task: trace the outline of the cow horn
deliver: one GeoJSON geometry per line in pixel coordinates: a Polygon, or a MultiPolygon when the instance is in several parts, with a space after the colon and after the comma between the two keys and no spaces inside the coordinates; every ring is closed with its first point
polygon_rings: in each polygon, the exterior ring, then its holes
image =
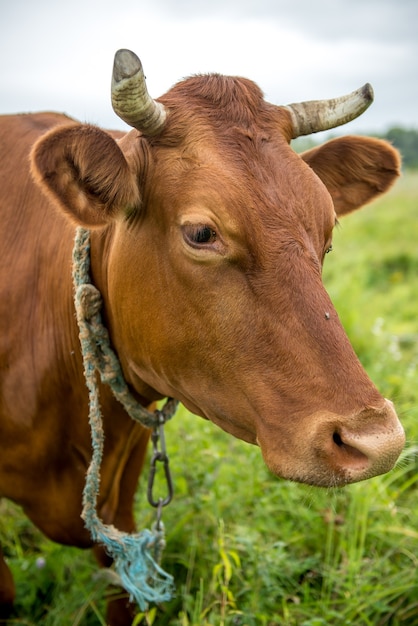
{"type": "Polygon", "coordinates": [[[151,98],[147,90],[145,77],[140,59],[131,50],[121,49],[116,52],[114,62],[112,81],[112,105],[116,114],[130,126],[148,135],[157,135],[163,128],[167,114],[164,106],[151,98]]]}
{"type": "Polygon", "coordinates": [[[311,101],[289,104],[286,108],[290,111],[293,125],[293,139],[303,135],[308,135],[316,132],[328,130],[352,121],[360,115],[369,107],[373,100],[373,90],[370,84],[368,83],[362,87],[345,96],[333,99],[317,101],[311,101]]]}

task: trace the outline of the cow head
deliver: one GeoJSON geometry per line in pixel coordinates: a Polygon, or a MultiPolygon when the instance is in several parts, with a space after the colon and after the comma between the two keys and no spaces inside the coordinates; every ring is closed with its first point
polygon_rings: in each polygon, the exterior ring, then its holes
{"type": "Polygon", "coordinates": [[[265,102],[257,85],[247,80],[216,75],[192,77],[178,84],[156,103],[148,96],[139,59],[125,51],[116,57],[113,91],[114,110],[135,129],[117,140],[98,128],[76,124],[54,129],[38,142],[31,157],[36,178],[63,210],[79,223],[94,228],[92,258],[94,279],[104,295],[107,323],[129,384],[148,400],[165,395],[176,397],[195,413],[209,419],[237,437],[259,445],[268,467],[279,476],[317,485],[337,485],[365,479],[391,469],[404,445],[404,433],[391,403],[380,396],[357,359],[321,281],[322,261],[331,244],[337,218],[363,205],[388,188],[399,173],[399,156],[388,144],[375,139],[355,137],[339,138],[299,156],[289,146],[291,138],[344,123],[366,108],[371,98],[368,87],[340,100],[277,107],[265,102]]]}

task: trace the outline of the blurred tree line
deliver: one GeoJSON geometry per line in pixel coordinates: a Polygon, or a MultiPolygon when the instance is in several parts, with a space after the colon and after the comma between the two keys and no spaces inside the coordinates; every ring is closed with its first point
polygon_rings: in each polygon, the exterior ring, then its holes
{"type": "MultiPolygon", "coordinates": [[[[401,127],[393,127],[384,134],[372,135],[387,140],[395,147],[399,150],[402,156],[403,169],[411,169],[418,168],[418,129],[409,129],[401,127]]],[[[313,136],[299,138],[292,143],[293,148],[298,152],[302,152],[318,145],[329,139],[335,138],[336,134],[317,141],[313,136]]]]}
{"type": "Polygon", "coordinates": [[[394,127],[389,130],[382,138],[386,139],[392,143],[400,152],[402,156],[403,168],[406,169],[418,168],[418,130],[401,128],[402,127],[394,127]]]}

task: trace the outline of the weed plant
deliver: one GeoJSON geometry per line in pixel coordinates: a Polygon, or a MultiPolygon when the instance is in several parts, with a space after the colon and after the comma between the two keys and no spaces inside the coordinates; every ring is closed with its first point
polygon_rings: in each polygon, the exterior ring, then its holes
{"type": "MultiPolygon", "coordinates": [[[[136,615],[133,624],[183,626],[418,626],[418,508],[417,504],[418,398],[417,372],[418,364],[418,173],[407,173],[391,193],[373,205],[343,220],[334,237],[334,252],[326,258],[324,281],[357,353],[383,395],[394,400],[407,433],[408,444],[395,470],[383,476],[338,490],[317,489],[277,479],[265,467],[258,449],[232,438],[210,424],[182,409],[167,427],[167,443],[175,486],[175,500],[164,512],[167,540],[163,566],[176,577],[177,597],[169,603],[136,615]]],[[[16,612],[8,624],[59,626],[105,625],[104,611],[105,581],[99,576],[91,554],[53,544],[43,538],[12,503],[1,503],[0,540],[17,582],[16,612]]],[[[136,502],[138,526],[149,527],[154,521],[154,511],[147,505],[142,480],[136,502]]]]}

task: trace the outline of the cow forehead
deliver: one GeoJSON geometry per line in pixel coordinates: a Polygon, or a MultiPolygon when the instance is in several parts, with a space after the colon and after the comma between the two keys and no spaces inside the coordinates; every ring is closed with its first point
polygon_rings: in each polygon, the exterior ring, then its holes
{"type": "Polygon", "coordinates": [[[160,99],[169,112],[164,129],[157,137],[147,139],[153,163],[153,175],[145,178],[152,188],[149,198],[169,211],[168,220],[184,220],[189,216],[202,221],[211,216],[232,234],[247,237],[257,244],[261,238],[276,237],[284,230],[295,235],[303,231],[314,238],[317,249],[323,246],[324,230],[329,231],[334,223],[334,212],[331,199],[325,187],[316,175],[290,147],[289,115],[286,109],[269,104],[256,84],[246,79],[216,75],[192,77],[176,85],[160,99]]]}
{"type": "Polygon", "coordinates": [[[257,241],[259,237],[280,237],[280,232],[299,234],[303,232],[313,236],[318,246],[322,247],[324,236],[328,237],[335,223],[335,213],[330,195],[318,177],[291,148],[278,128],[267,132],[265,128],[236,127],[227,129],[223,134],[216,134],[212,127],[201,129],[197,138],[191,133],[177,148],[160,146],[157,150],[154,188],[157,198],[175,214],[178,222],[182,223],[186,220],[205,222],[205,218],[215,220],[215,224],[227,229],[231,235],[249,235],[252,240],[257,241]]]}

